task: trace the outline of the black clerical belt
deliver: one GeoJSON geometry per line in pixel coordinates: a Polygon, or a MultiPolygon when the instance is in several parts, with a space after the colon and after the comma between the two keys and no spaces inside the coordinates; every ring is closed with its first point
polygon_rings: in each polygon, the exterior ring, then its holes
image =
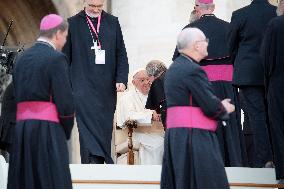
{"type": "Polygon", "coordinates": [[[24,102],[21,102],[17,104],[17,113],[16,117],[17,121],[30,120],[37,120],[50,121],[54,122],[59,123],[59,118],[57,109],[54,103],[50,102],[42,101],[28,101],[24,102]]]}

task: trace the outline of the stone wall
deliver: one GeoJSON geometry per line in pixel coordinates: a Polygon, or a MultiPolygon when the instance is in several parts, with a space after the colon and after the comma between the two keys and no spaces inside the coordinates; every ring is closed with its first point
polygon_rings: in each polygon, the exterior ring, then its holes
{"type": "MultiPolygon", "coordinates": [[[[143,2],[136,0],[111,0],[111,11],[113,15],[118,16],[120,21],[123,32],[128,54],[130,66],[130,72],[140,67],[144,67],[150,59],[159,59],[163,61],[168,65],[170,65],[176,42],[176,36],[180,31],[188,22],[190,13],[194,6],[194,0],[190,1],[186,0],[144,0],[143,2]]],[[[219,17],[229,22],[233,11],[241,7],[248,5],[252,0],[233,1],[231,0],[215,0],[216,8],[215,14],[219,17]]]]}

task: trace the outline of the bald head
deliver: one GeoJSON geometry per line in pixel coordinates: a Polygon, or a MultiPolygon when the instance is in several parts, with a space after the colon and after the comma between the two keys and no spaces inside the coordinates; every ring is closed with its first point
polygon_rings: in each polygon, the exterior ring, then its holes
{"type": "Polygon", "coordinates": [[[183,30],[182,30],[180,34],[178,35],[177,44],[177,48],[179,52],[180,53],[184,54],[193,58],[198,62],[202,59],[208,55],[207,49],[208,43],[208,42],[205,35],[204,34],[200,29],[194,28],[187,28],[183,30]]]}
{"type": "Polygon", "coordinates": [[[182,30],[178,36],[177,43],[177,48],[180,53],[184,50],[187,49],[191,49],[195,43],[195,42],[203,39],[206,38],[204,34],[200,29],[194,28],[187,28],[183,30],[182,30]]]}

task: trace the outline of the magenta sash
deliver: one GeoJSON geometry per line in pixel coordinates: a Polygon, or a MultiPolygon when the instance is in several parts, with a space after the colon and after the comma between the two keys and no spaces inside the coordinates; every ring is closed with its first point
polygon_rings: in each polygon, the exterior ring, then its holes
{"type": "Polygon", "coordinates": [[[21,102],[17,104],[17,113],[16,117],[17,121],[28,120],[42,120],[55,122],[59,123],[59,121],[57,109],[54,103],[41,101],[31,101],[27,102],[21,102]]]}
{"type": "Polygon", "coordinates": [[[208,77],[209,81],[232,81],[233,77],[233,65],[208,65],[206,66],[202,66],[203,69],[206,73],[208,77]]]}
{"type": "Polygon", "coordinates": [[[194,128],[207,130],[212,131],[216,131],[217,125],[217,121],[206,116],[199,107],[183,106],[174,106],[176,107],[171,107],[167,109],[167,128],[194,128]]]}

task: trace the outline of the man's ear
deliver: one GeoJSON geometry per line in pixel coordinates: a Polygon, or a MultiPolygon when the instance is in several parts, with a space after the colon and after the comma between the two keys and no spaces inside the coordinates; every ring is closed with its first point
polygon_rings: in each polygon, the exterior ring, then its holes
{"type": "Polygon", "coordinates": [[[200,46],[199,48],[199,43],[198,42],[194,42],[193,46],[194,50],[199,50],[200,46]]]}
{"type": "Polygon", "coordinates": [[[212,12],[214,12],[215,8],[215,4],[213,4],[212,7],[212,12]]]}
{"type": "Polygon", "coordinates": [[[55,39],[57,40],[58,39],[60,34],[60,30],[58,30],[55,34],[55,39]]]}

